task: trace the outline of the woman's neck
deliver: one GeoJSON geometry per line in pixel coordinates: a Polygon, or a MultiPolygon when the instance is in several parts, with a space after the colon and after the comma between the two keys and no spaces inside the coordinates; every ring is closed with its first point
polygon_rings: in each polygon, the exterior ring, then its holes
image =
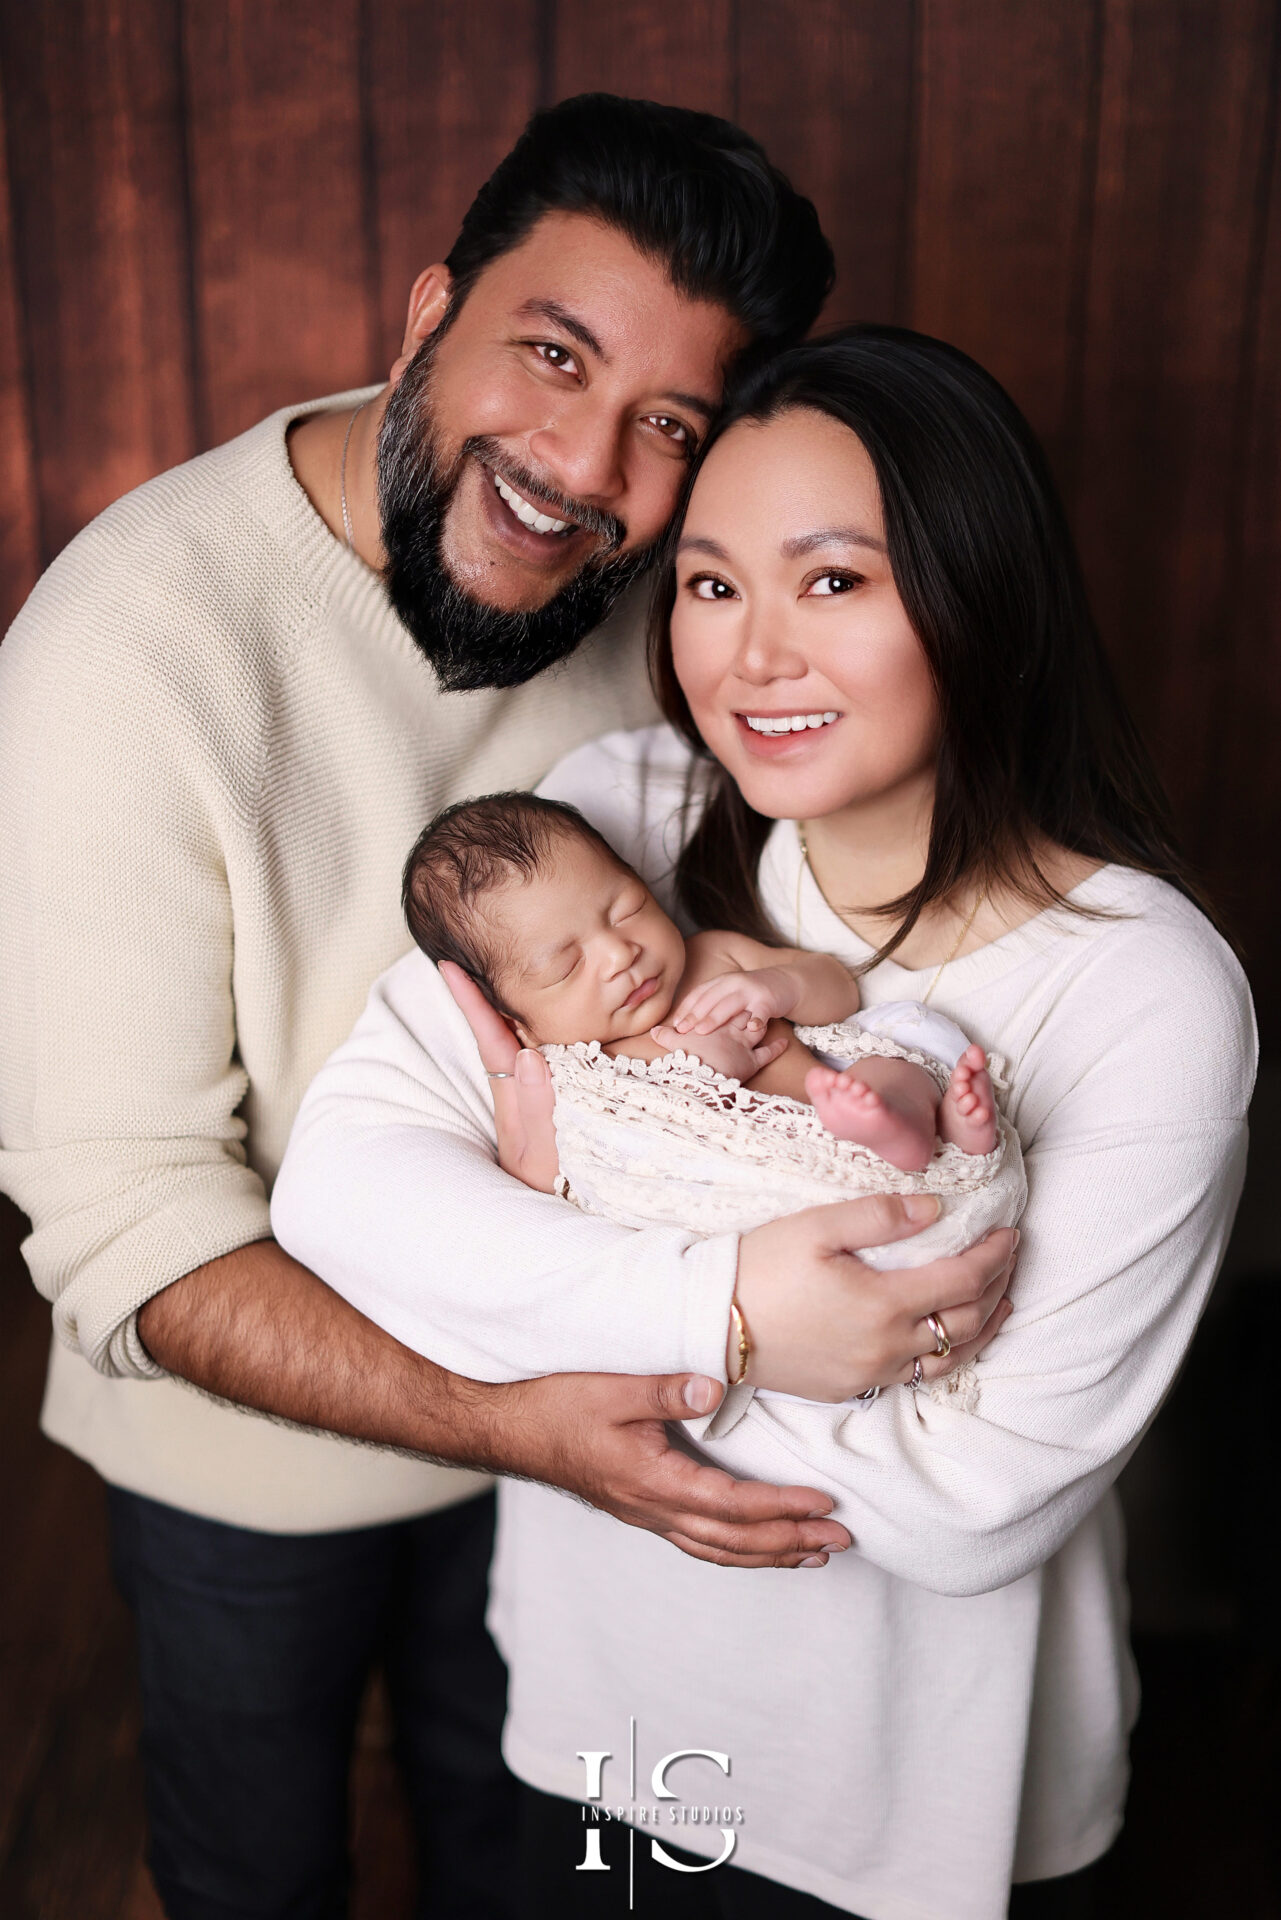
{"type": "MultiPolygon", "coordinates": [[[[798,822],[812,876],[830,906],[858,937],[875,949],[883,945],[896,930],[899,920],[867,910],[910,893],[923,876],[927,856],[933,801],[932,782],[880,800],[873,806],[854,807],[816,820],[798,822]]],[[[908,970],[923,969],[974,951],[1034,916],[1042,907],[1007,886],[988,894],[979,882],[963,882],[949,900],[929,903],[893,959],[908,970]]],[[[1045,841],[1032,850],[1045,877],[1060,893],[1069,891],[1098,869],[1099,863],[1075,856],[1045,841]]]]}

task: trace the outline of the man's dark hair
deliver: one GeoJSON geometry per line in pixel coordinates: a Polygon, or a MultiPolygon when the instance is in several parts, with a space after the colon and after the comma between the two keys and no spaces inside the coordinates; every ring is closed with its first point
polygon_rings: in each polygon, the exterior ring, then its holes
{"type": "Polygon", "coordinates": [[[528,881],[540,871],[557,841],[573,836],[596,843],[618,866],[627,866],[576,807],[526,792],[510,791],[455,803],[438,814],[421,833],[405,864],[401,897],[409,929],[417,946],[434,961],[450,960],[469,974],[499,1013],[510,1020],[521,1017],[499,993],[494,979],[505,959],[475,906],[485,893],[515,877],[528,881]]]}
{"type": "Polygon", "coordinates": [[[454,302],[460,303],[486,265],[521,243],[541,216],[552,211],[592,213],[625,233],[639,250],[662,261],[674,285],[687,297],[718,302],[743,323],[758,345],[768,350],[797,341],[811,328],[834,281],[834,259],[814,207],[769,161],[760,144],[731,122],[706,113],[601,93],[576,96],[535,114],[514,147],[474,197],[446,263],[453,277],[454,302]]]}

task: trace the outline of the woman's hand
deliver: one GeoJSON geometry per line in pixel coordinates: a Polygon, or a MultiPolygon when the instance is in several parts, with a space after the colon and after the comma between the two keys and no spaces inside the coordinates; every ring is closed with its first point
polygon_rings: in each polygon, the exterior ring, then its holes
{"type": "MultiPolygon", "coordinates": [[[[736,1297],[753,1346],[746,1377],[751,1384],[835,1404],[875,1386],[908,1381],[920,1356],[925,1380],[939,1376],[975,1357],[996,1334],[1011,1309],[1004,1297],[1012,1272],[1018,1236],[1014,1229],[997,1229],[964,1253],[915,1268],[877,1270],[857,1259],[858,1248],[888,1244],[914,1235],[938,1215],[931,1196],[875,1196],[807,1210],[755,1229],[741,1240],[736,1297]],[[924,1321],[928,1314],[940,1315],[952,1344],[947,1357],[936,1356],[934,1335],[924,1321]]],[[[727,1349],[729,1378],[737,1371],[737,1335],[731,1324],[727,1349]]]]}
{"type": "Polygon", "coordinates": [[[469,974],[453,963],[442,960],[438,970],[472,1030],[487,1074],[511,1076],[491,1079],[499,1161],[504,1170],[534,1189],[551,1193],[559,1170],[554,1124],[554,1092],[547,1063],[537,1048],[523,1048],[508,1022],[493,1008],[469,974]]]}

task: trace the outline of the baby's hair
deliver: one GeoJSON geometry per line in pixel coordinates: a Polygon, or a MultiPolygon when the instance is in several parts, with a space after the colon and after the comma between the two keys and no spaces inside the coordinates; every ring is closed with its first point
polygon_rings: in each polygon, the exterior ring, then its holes
{"type": "Polygon", "coordinates": [[[407,860],[403,876],[402,901],[408,926],[416,945],[434,962],[452,961],[470,975],[499,1013],[512,1020],[521,1017],[499,993],[495,978],[504,958],[476,906],[486,893],[515,877],[527,882],[541,870],[556,842],[573,836],[598,845],[619,867],[627,865],[576,807],[526,792],[510,791],[455,803],[437,814],[420,835],[407,860]]]}

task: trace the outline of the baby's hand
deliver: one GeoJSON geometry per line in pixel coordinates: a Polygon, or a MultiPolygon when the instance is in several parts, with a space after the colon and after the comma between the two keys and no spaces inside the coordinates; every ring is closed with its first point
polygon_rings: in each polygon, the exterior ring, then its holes
{"type": "Polygon", "coordinates": [[[688,993],[672,1015],[669,1025],[679,1035],[708,1035],[726,1027],[750,1038],[763,1033],[770,1019],[786,1017],[797,1002],[798,984],[787,968],[780,967],[746,971],[736,971],[715,976],[688,993]]]}
{"type": "Polygon", "coordinates": [[[681,1034],[671,1025],[659,1025],[650,1031],[660,1046],[672,1051],[683,1047],[716,1072],[745,1084],[786,1050],[788,1039],[786,1032],[772,1039],[747,1035],[728,1025],[706,1036],[681,1034]]]}

